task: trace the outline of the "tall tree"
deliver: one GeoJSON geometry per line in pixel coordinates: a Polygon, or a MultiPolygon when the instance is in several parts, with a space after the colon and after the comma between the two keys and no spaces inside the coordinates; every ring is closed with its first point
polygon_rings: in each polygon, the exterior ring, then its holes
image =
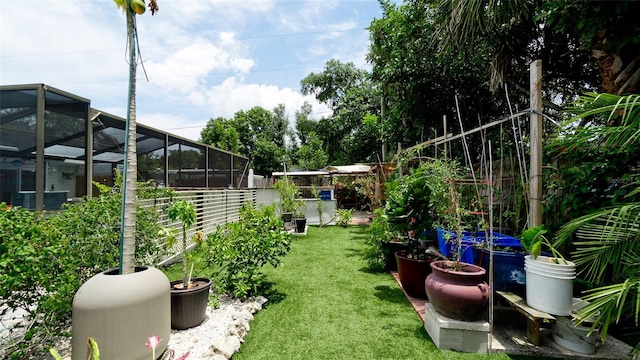
{"type": "Polygon", "coordinates": [[[307,134],[308,140],[306,144],[300,146],[296,151],[297,159],[297,167],[303,170],[315,170],[320,169],[328,165],[328,157],[323,149],[322,141],[320,140],[315,132],[311,132],[307,134]]]}
{"type": "Polygon", "coordinates": [[[306,101],[301,107],[295,114],[296,122],[296,129],[295,133],[301,145],[305,145],[309,142],[307,138],[309,133],[318,131],[318,121],[314,120],[310,116],[312,112],[312,106],[306,101]]]}
{"type": "MultiPolygon", "coordinates": [[[[399,143],[405,147],[411,146],[443,133],[442,117],[446,115],[449,120],[448,132],[459,132],[455,99],[457,95],[462,115],[464,128],[469,129],[478,126],[478,117],[486,120],[497,114],[503,114],[508,111],[503,100],[492,97],[488,87],[488,71],[489,55],[483,46],[474,47],[474,52],[465,58],[452,54],[447,54],[438,50],[438,44],[432,41],[432,35],[437,29],[432,13],[423,1],[412,1],[399,5],[383,2],[383,17],[372,22],[369,28],[371,44],[367,59],[373,63],[372,78],[379,84],[387,109],[382,125],[387,142],[391,144],[399,143]]],[[[514,104],[518,105],[517,99],[512,99],[514,104]]],[[[472,145],[472,149],[480,148],[472,145]]]]}
{"type": "MultiPolygon", "coordinates": [[[[122,9],[126,15],[127,33],[129,57],[129,82],[128,109],[126,123],[126,129],[127,137],[125,145],[125,164],[124,187],[122,203],[122,220],[120,242],[120,258],[119,273],[124,274],[133,273],[135,269],[135,242],[136,220],[136,193],[137,171],[136,130],[136,78],[137,60],[136,53],[137,33],[134,16],[145,12],[145,5],[144,0],[114,0],[117,6],[122,9]]],[[[153,15],[159,10],[155,0],[150,0],[149,7],[153,15]]]]}
{"type": "Polygon", "coordinates": [[[240,141],[238,132],[230,121],[221,117],[210,119],[205,127],[201,132],[200,141],[206,144],[235,153],[239,152],[242,145],[240,141]]]}
{"type": "Polygon", "coordinates": [[[325,65],[324,71],[320,73],[311,73],[301,81],[302,93],[306,95],[315,95],[316,99],[330,107],[333,111],[333,116],[321,119],[317,128],[317,135],[322,142],[330,163],[338,165],[358,162],[373,161],[377,158],[376,151],[379,147],[374,136],[364,135],[368,130],[364,123],[364,118],[369,114],[378,114],[380,105],[379,90],[374,85],[366,71],[355,67],[354,63],[342,63],[337,60],[330,60],[325,65]]]}
{"type": "Polygon", "coordinates": [[[201,140],[206,143],[233,152],[238,152],[248,157],[257,173],[268,175],[280,169],[285,157],[287,145],[287,138],[292,138],[293,134],[289,126],[288,118],[284,104],[280,104],[271,111],[258,106],[252,108],[248,110],[241,110],[235,113],[233,119],[225,119],[221,117],[211,119],[201,133],[201,140]]]}
{"type": "Polygon", "coordinates": [[[449,53],[470,54],[480,42],[491,51],[491,81],[493,90],[513,77],[514,73],[522,72],[532,60],[539,58],[543,60],[543,68],[549,79],[557,79],[556,92],[567,91],[582,92],[586,89],[575,91],[587,84],[589,89],[599,88],[603,92],[613,93],[638,91],[640,79],[640,25],[632,14],[640,13],[640,4],[636,1],[577,1],[555,0],[549,1],[527,0],[498,1],[494,0],[435,0],[431,1],[414,1],[417,5],[433,9],[436,15],[436,30],[433,34],[441,49],[449,53]]]}

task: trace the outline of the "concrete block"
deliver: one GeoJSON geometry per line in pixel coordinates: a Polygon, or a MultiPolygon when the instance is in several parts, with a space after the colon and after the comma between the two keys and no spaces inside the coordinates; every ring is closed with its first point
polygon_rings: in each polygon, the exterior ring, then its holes
{"type": "Polygon", "coordinates": [[[443,350],[451,350],[474,353],[481,353],[486,354],[488,351],[489,323],[483,320],[473,321],[474,322],[456,320],[449,318],[437,313],[430,303],[425,303],[425,328],[437,347],[443,350]]]}

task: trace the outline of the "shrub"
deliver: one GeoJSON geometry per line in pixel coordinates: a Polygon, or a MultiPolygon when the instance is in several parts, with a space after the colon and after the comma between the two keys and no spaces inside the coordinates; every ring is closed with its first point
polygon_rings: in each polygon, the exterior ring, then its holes
{"type": "Polygon", "coordinates": [[[337,209],[336,211],[337,221],[336,219],[336,224],[340,226],[345,227],[349,226],[353,213],[354,209],[337,209]]]}
{"type": "MultiPolygon", "coordinates": [[[[81,284],[97,273],[117,266],[119,258],[119,240],[121,216],[121,194],[117,185],[113,189],[96,183],[100,190],[100,196],[77,203],[66,205],[63,212],[43,214],[31,212],[20,207],[8,207],[5,203],[0,204],[0,280],[0,297],[7,306],[0,315],[12,309],[20,308],[28,311],[28,318],[34,324],[24,338],[19,338],[12,344],[15,348],[22,347],[36,334],[48,335],[61,332],[70,318],[73,298],[81,284]]],[[[151,263],[164,253],[155,238],[159,228],[158,222],[160,213],[154,208],[143,208],[138,206],[136,220],[136,257],[140,262],[151,263]]],[[[149,184],[140,182],[141,193],[146,197],[163,197],[171,194],[170,190],[155,189],[149,184]]],[[[117,184],[122,182],[118,176],[117,184]]]]}
{"type": "Polygon", "coordinates": [[[280,265],[280,258],[290,250],[290,234],[281,230],[283,226],[281,218],[276,215],[276,204],[256,209],[249,203],[245,203],[241,208],[239,221],[221,226],[208,236],[203,248],[203,254],[216,270],[212,277],[216,283],[217,288],[241,298],[257,294],[262,288],[264,281],[261,269],[264,265],[270,264],[274,266],[280,265]]]}
{"type": "Polygon", "coordinates": [[[373,270],[382,270],[385,265],[385,251],[386,251],[382,244],[390,241],[394,238],[394,234],[392,231],[387,218],[384,214],[384,208],[379,208],[373,211],[375,216],[368,228],[366,230],[367,237],[365,241],[365,246],[362,250],[362,258],[367,262],[370,269],[373,270]]]}

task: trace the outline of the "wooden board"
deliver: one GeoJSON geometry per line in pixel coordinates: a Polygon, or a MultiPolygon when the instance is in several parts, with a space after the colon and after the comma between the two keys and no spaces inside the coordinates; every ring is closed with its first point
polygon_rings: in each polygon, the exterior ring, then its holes
{"type": "Polygon", "coordinates": [[[552,315],[535,309],[527,305],[526,301],[516,294],[504,291],[496,291],[496,293],[507,301],[512,306],[527,318],[527,338],[535,345],[540,345],[541,341],[540,332],[540,328],[543,323],[554,323],[556,318],[552,315]]]}

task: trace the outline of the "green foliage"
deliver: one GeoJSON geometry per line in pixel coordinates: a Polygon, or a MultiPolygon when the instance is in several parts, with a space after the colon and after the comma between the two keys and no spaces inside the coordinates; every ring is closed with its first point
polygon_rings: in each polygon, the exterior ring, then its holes
{"type": "MultiPolygon", "coordinates": [[[[190,279],[189,279],[187,271],[188,264],[187,253],[187,240],[186,231],[196,222],[196,213],[194,204],[185,200],[178,200],[171,205],[168,211],[169,218],[173,221],[180,220],[182,229],[182,256],[181,254],[183,265],[183,288],[186,288],[189,284],[190,279]]],[[[169,235],[169,239],[172,239],[171,235],[169,235]]],[[[170,244],[172,241],[168,241],[170,244]]]]}
{"type": "Polygon", "coordinates": [[[366,230],[366,236],[365,245],[361,251],[362,257],[368,264],[369,268],[373,270],[380,270],[384,268],[385,264],[385,256],[389,254],[384,253],[385,249],[383,244],[390,241],[395,238],[394,234],[389,224],[388,219],[384,214],[384,208],[379,208],[373,211],[374,217],[368,228],[366,230]]]}
{"type": "Polygon", "coordinates": [[[319,227],[321,227],[324,225],[323,220],[324,201],[322,200],[320,196],[320,192],[316,189],[314,185],[312,185],[311,192],[313,196],[316,200],[317,201],[316,205],[316,209],[318,213],[319,219],[319,227]]]}
{"type": "Polygon", "coordinates": [[[337,209],[336,212],[336,218],[337,216],[336,224],[339,226],[345,227],[349,226],[353,213],[354,209],[337,209]]]}
{"type": "Polygon", "coordinates": [[[297,156],[298,168],[305,170],[316,170],[324,167],[328,165],[328,157],[323,148],[323,144],[315,132],[307,133],[307,144],[301,145],[298,149],[296,154],[297,156]]]}
{"type": "Polygon", "coordinates": [[[530,228],[524,231],[520,238],[520,240],[524,248],[532,255],[534,259],[541,255],[542,249],[542,245],[546,245],[552,253],[555,258],[555,262],[558,263],[561,261],[565,264],[567,263],[563,256],[556,250],[545,235],[547,232],[543,224],[535,227],[530,228]]]}
{"type": "Polygon", "coordinates": [[[252,108],[248,110],[241,110],[235,113],[233,119],[226,119],[219,117],[215,119],[211,119],[201,133],[201,140],[208,144],[232,151],[237,151],[251,159],[253,168],[260,174],[268,175],[279,170],[286,152],[286,146],[285,137],[292,136],[285,110],[284,105],[280,104],[271,111],[258,106],[252,108]]]}
{"type": "Polygon", "coordinates": [[[216,118],[208,121],[206,126],[201,132],[200,139],[203,143],[211,145],[215,147],[235,153],[239,153],[242,145],[240,141],[238,132],[231,122],[221,117],[216,118]]]}
{"type": "MultiPolygon", "coordinates": [[[[301,81],[301,92],[306,95],[315,95],[318,101],[327,105],[333,110],[332,117],[322,118],[314,127],[317,135],[322,144],[329,163],[335,165],[351,164],[358,162],[373,162],[378,161],[375,149],[380,149],[380,144],[377,129],[373,129],[365,125],[364,120],[366,116],[380,113],[380,94],[379,89],[370,79],[366,71],[356,68],[353,63],[342,63],[336,60],[331,60],[326,63],[323,71],[319,73],[311,73],[301,81]]],[[[307,139],[302,145],[310,143],[307,139]]]]}
{"type": "Polygon", "coordinates": [[[211,263],[221,267],[211,277],[218,282],[217,288],[232,294],[236,297],[241,298],[259,293],[263,286],[264,282],[261,270],[263,266],[270,264],[275,267],[281,264],[280,260],[290,249],[290,234],[282,230],[283,224],[281,218],[276,215],[276,209],[275,205],[255,209],[250,203],[246,203],[241,207],[239,221],[218,227],[215,232],[209,234],[203,246],[203,254],[211,263]]]}
{"type": "MultiPolygon", "coordinates": [[[[640,271],[637,264],[640,259],[640,232],[638,228],[640,221],[640,179],[630,170],[637,165],[638,151],[638,127],[640,123],[640,99],[637,95],[621,96],[606,94],[587,94],[579,99],[575,107],[570,110],[576,114],[574,121],[580,120],[584,126],[577,129],[569,127],[566,135],[557,142],[566,148],[566,153],[579,152],[605,153],[615,161],[621,161],[623,175],[600,173],[598,168],[609,165],[597,162],[602,158],[585,159],[582,164],[572,164],[576,173],[586,172],[585,178],[575,185],[587,188],[593,195],[603,198],[599,203],[586,203],[589,208],[583,215],[564,223],[556,235],[556,245],[571,241],[572,257],[580,272],[593,288],[585,292],[583,299],[591,303],[576,314],[579,322],[594,318],[594,328],[600,328],[605,338],[612,323],[626,323],[636,326],[640,318],[640,271]],[[609,176],[618,176],[614,182],[610,180],[609,176]],[[608,185],[600,185],[605,180],[608,185]]],[[[640,351],[640,344],[636,337],[634,352],[640,351]]]]}
{"type": "Polygon", "coordinates": [[[280,200],[282,211],[286,213],[295,213],[299,206],[299,202],[297,200],[301,195],[300,191],[292,181],[285,179],[279,179],[273,186],[280,195],[280,200]]]}
{"type": "Polygon", "coordinates": [[[557,161],[558,165],[544,181],[549,184],[545,205],[546,221],[553,229],[557,229],[569,220],[587,215],[607,206],[616,206],[631,201],[637,201],[639,197],[632,198],[627,196],[630,192],[630,185],[639,175],[637,171],[637,160],[640,156],[640,130],[640,96],[636,95],[623,96],[590,93],[580,97],[576,104],[567,111],[575,115],[564,128],[562,134],[545,148],[546,156],[557,161]],[[583,126],[575,128],[579,121],[583,126]]]}
{"type": "MultiPolygon", "coordinates": [[[[66,205],[64,211],[46,215],[28,211],[20,207],[8,207],[5,203],[0,204],[0,280],[0,297],[8,307],[2,310],[2,315],[10,309],[21,308],[29,311],[29,319],[38,319],[30,333],[45,335],[62,331],[71,314],[72,300],[80,285],[96,274],[118,265],[119,255],[121,196],[120,192],[122,181],[118,175],[114,189],[98,184],[101,193],[97,198],[87,199],[82,202],[66,205]]],[[[159,230],[157,209],[138,207],[136,221],[136,257],[140,262],[152,263],[165,253],[158,245],[155,236],[159,230]]],[[[167,195],[166,190],[157,189],[148,183],[139,183],[140,194],[147,198],[167,195]]]]}

